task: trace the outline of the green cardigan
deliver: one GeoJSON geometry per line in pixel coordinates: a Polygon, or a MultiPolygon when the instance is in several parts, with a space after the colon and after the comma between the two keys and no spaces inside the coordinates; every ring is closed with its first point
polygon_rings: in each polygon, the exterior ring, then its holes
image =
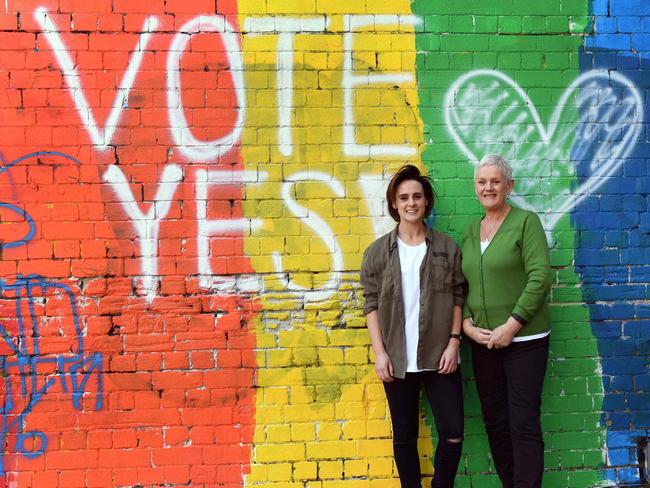
{"type": "Polygon", "coordinates": [[[551,328],[546,297],[550,289],[550,264],[548,247],[544,231],[538,216],[530,211],[512,207],[484,253],[480,249],[480,219],[468,225],[462,237],[462,270],[469,284],[469,291],[464,310],[464,319],[471,316],[476,326],[492,330],[504,323],[513,314],[524,319],[527,323],[519,332],[516,337],[522,337],[546,332],[551,328]]]}

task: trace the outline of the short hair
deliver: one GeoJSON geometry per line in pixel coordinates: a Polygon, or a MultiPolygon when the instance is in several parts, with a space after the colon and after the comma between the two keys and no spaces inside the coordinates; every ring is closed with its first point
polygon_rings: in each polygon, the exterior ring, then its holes
{"type": "Polygon", "coordinates": [[[485,155],[475,167],[474,178],[476,178],[476,173],[478,168],[488,166],[494,166],[498,168],[501,172],[507,184],[513,179],[513,173],[511,165],[509,163],[503,156],[495,154],[489,154],[485,155]]]}
{"type": "Polygon", "coordinates": [[[433,209],[435,193],[428,177],[421,174],[420,170],[414,165],[409,164],[401,167],[394,175],[390,181],[386,191],[386,198],[388,205],[388,212],[395,222],[400,222],[399,212],[391,205],[396,202],[397,194],[397,189],[400,184],[405,181],[412,180],[419,182],[422,186],[424,195],[428,202],[425,208],[424,218],[428,217],[433,209]]]}

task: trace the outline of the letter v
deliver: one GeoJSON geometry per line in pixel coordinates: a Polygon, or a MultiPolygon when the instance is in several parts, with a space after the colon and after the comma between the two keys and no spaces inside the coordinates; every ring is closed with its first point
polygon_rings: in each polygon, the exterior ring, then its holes
{"type": "Polygon", "coordinates": [[[42,7],[36,10],[34,14],[35,19],[41,26],[46,38],[52,47],[54,55],[59,63],[73,100],[83,123],[94,145],[103,150],[107,149],[117,126],[122,110],[127,104],[127,98],[141,64],[144,50],[152,35],[151,31],[157,29],[158,23],[156,16],[147,17],[144,23],[141,36],[132,55],[115,96],[112,107],[103,129],[99,128],[83,91],[77,70],[64,44],[57,27],[48,16],[48,11],[42,7]]]}

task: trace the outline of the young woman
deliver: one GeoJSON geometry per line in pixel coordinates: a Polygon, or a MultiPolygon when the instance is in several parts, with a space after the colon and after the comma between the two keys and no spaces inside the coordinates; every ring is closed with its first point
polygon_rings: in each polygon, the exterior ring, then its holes
{"type": "Polygon", "coordinates": [[[390,181],[386,194],[389,213],[397,223],[396,228],[370,245],[365,253],[361,271],[361,280],[365,300],[364,310],[375,356],[375,369],[384,386],[392,420],[394,455],[402,488],[421,488],[421,474],[417,448],[420,392],[422,387],[431,406],[439,438],[435,452],[433,488],[452,488],[461,454],[463,435],[463,401],[458,359],[465,280],[462,274],[459,249],[450,237],[426,227],[424,220],[433,209],[434,195],[429,181],[414,165],[406,165],[399,170],[390,181]]]}

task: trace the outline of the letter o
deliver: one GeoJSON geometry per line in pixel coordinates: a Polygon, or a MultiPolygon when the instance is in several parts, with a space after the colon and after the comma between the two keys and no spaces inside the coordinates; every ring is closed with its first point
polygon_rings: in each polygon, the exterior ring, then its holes
{"type": "Polygon", "coordinates": [[[227,154],[240,139],[244,124],[246,104],[243,71],[243,62],[237,33],[225,17],[221,15],[212,16],[197,16],[180,27],[171,44],[167,62],[167,106],[171,132],[173,140],[181,153],[192,160],[198,162],[217,158],[227,154]],[[237,118],[231,132],[220,138],[209,141],[199,141],[192,133],[185,116],[181,95],[180,59],[193,33],[216,32],[220,34],[226,50],[237,101],[237,118]]]}

